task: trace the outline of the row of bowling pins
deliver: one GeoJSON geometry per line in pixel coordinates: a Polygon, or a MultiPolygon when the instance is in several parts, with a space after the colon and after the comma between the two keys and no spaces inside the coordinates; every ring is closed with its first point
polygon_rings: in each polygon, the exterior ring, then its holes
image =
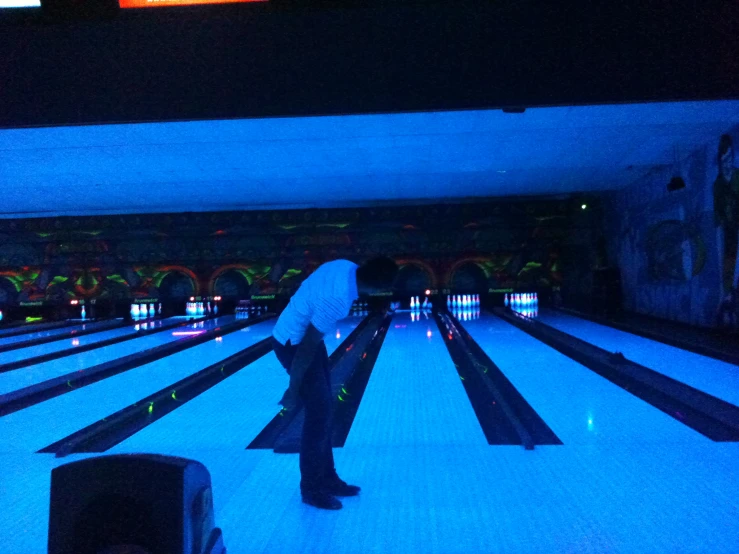
{"type": "Polygon", "coordinates": [[[533,307],[512,307],[513,311],[522,316],[529,318],[538,318],[538,305],[533,307]]]}
{"type": "Polygon", "coordinates": [[[504,303],[506,307],[511,306],[511,308],[523,306],[538,306],[538,293],[517,293],[515,294],[510,294],[510,300],[508,294],[505,294],[504,303]]]}
{"type": "Polygon", "coordinates": [[[218,307],[215,303],[212,307],[210,302],[188,302],[186,308],[186,314],[189,316],[194,316],[205,315],[206,311],[209,314],[218,314],[218,307]]]}
{"type": "Polygon", "coordinates": [[[462,321],[466,321],[479,319],[480,315],[480,311],[479,307],[477,308],[452,308],[451,312],[458,320],[462,321]]]}
{"type": "Polygon", "coordinates": [[[427,296],[424,299],[424,301],[421,305],[419,296],[415,296],[411,298],[410,306],[411,310],[430,310],[432,306],[427,296]]]}
{"type": "MultiPolygon", "coordinates": [[[[140,318],[153,317],[158,314],[161,315],[162,311],[162,305],[160,302],[158,305],[158,311],[153,303],[148,305],[143,303],[139,304],[133,303],[131,307],[130,313],[133,318],[140,318]]],[[[86,316],[85,308],[86,307],[82,306],[82,318],[84,319],[86,316]]]]}
{"type": "Polygon", "coordinates": [[[423,314],[424,319],[428,320],[429,319],[429,315],[427,310],[412,310],[411,313],[411,321],[413,322],[420,321],[423,314]]]}
{"type": "Polygon", "coordinates": [[[350,311],[351,315],[368,315],[369,311],[369,307],[367,302],[356,302],[353,303],[350,311]]]}
{"type": "MultiPolygon", "coordinates": [[[[242,314],[259,314],[267,311],[267,306],[247,305],[249,306],[238,305],[235,312],[237,315],[242,314]]],[[[217,305],[214,305],[214,313],[217,313],[217,305]]]]}
{"type": "Polygon", "coordinates": [[[365,302],[359,302],[355,304],[352,304],[351,315],[369,315],[369,305],[365,302]]]}
{"type": "Polygon", "coordinates": [[[475,295],[453,295],[447,297],[447,307],[450,309],[460,308],[475,307],[480,307],[480,299],[479,294],[475,295]]]}

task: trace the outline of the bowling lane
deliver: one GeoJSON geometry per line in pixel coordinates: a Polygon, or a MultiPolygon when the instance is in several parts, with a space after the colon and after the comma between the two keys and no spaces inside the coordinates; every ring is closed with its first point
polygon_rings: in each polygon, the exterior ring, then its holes
{"type": "MultiPolygon", "coordinates": [[[[59,352],[65,350],[96,343],[109,339],[121,337],[129,335],[134,336],[138,329],[132,323],[132,325],[107,331],[103,331],[80,337],[74,337],[49,343],[24,348],[8,352],[0,353],[0,365],[21,359],[25,359],[41,355],[59,352]]],[[[175,319],[168,319],[164,320],[154,320],[139,324],[140,328],[156,329],[166,324],[173,323],[175,319]]]]}
{"type": "Polygon", "coordinates": [[[0,452],[34,452],[54,442],[142,399],[208,366],[218,362],[244,349],[269,336],[274,324],[274,318],[226,335],[219,341],[213,340],[109,378],[0,418],[0,452]]]}
{"type": "MultiPolygon", "coordinates": [[[[144,336],[121,343],[22,368],[0,374],[0,395],[4,394],[72,372],[84,369],[187,337],[173,334],[184,331],[209,330],[234,321],[235,316],[225,316],[217,319],[194,323],[186,327],[180,327],[167,331],[144,336]]],[[[107,339],[110,333],[116,333],[124,331],[131,334],[136,332],[135,327],[139,325],[143,328],[154,326],[158,327],[165,322],[170,323],[176,319],[186,319],[179,316],[160,322],[154,321],[141,323],[113,331],[97,333],[77,339],[58,341],[68,348],[73,340],[79,340],[81,344],[83,338],[103,336],[107,339]]],[[[22,349],[5,354],[19,354],[30,349],[22,349]]],[[[57,342],[42,346],[51,346],[57,342]]]]}
{"type": "Polygon", "coordinates": [[[542,310],[538,317],[544,323],[599,347],[613,352],[620,351],[629,359],[702,391],[739,406],[739,367],[726,362],[707,357],[609,327],[584,320],[580,318],[552,310],[542,310]]]}
{"type": "MultiPolygon", "coordinates": [[[[278,403],[289,381],[288,376],[272,351],[178,409],[150,425],[117,446],[110,451],[155,451],[162,449],[216,448],[243,449],[255,438],[280,410],[278,403]]],[[[330,356],[364,318],[350,317],[338,323],[337,331],[323,337],[330,356]]]]}
{"type": "Polygon", "coordinates": [[[392,320],[346,442],[345,447],[360,446],[487,445],[487,441],[476,417],[458,374],[432,316],[420,313],[420,321],[413,321],[409,313],[398,313],[392,320]]]}
{"type": "Polygon", "coordinates": [[[544,420],[565,445],[582,444],[637,443],[704,443],[712,441],[567,357],[496,316],[485,314],[478,320],[464,322],[464,326],[480,346],[544,420]]]}
{"type": "Polygon", "coordinates": [[[117,320],[108,320],[99,322],[81,323],[76,325],[53,329],[33,332],[17,336],[0,338],[0,346],[8,345],[26,341],[54,336],[60,336],[75,331],[79,331],[91,329],[103,329],[114,324],[117,320]]]}
{"type": "MultiPolygon", "coordinates": [[[[0,327],[0,338],[9,333],[15,333],[20,331],[24,331],[28,333],[41,331],[45,330],[49,327],[54,327],[59,325],[60,321],[49,321],[45,322],[28,324],[13,325],[6,327],[0,327]]],[[[66,325],[64,326],[68,328],[70,326],[66,325]]]]}

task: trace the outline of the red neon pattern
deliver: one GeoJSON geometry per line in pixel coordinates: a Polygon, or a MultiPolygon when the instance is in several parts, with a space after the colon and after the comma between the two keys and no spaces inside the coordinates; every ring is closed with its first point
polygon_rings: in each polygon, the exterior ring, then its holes
{"type": "Polygon", "coordinates": [[[183,5],[214,4],[239,3],[256,2],[263,2],[268,0],[120,0],[120,8],[140,8],[161,7],[183,5]]]}

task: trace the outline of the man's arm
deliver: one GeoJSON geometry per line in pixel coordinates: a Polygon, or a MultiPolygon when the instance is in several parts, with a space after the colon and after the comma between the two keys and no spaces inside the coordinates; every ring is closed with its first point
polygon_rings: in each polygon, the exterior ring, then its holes
{"type": "Polygon", "coordinates": [[[323,338],[323,334],[311,324],[309,324],[305,334],[298,346],[290,368],[290,381],[288,389],[280,402],[285,408],[289,409],[294,406],[297,401],[299,391],[304,376],[312,361],[323,338]]]}

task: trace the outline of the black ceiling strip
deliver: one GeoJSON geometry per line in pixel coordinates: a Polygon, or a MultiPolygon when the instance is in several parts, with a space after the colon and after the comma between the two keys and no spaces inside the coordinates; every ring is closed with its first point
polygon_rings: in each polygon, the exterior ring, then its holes
{"type": "Polygon", "coordinates": [[[497,315],[542,342],[548,345],[670,416],[677,421],[718,442],[739,441],[739,408],[722,400],[625,358],[621,353],[607,351],[535,320],[510,311],[499,309],[493,310],[497,315]]]}
{"type": "MultiPolygon", "coordinates": [[[[295,408],[289,411],[282,409],[275,416],[252,441],[246,448],[249,449],[273,449],[278,438],[290,425],[298,413],[302,411],[302,402],[299,400],[295,408]]],[[[332,372],[337,363],[346,353],[354,350],[354,345],[357,338],[368,326],[373,319],[372,314],[360,322],[357,326],[334,351],[329,357],[329,365],[332,372]]]]}
{"type": "Polygon", "coordinates": [[[194,319],[169,323],[160,327],[151,329],[140,329],[129,334],[104,340],[59,351],[18,360],[0,365],[0,374],[10,371],[54,360],[121,343],[126,341],[188,325],[196,322],[203,321],[203,319],[194,319]]]}
{"type": "Polygon", "coordinates": [[[736,341],[736,337],[732,337],[714,330],[700,329],[670,321],[662,321],[654,320],[652,325],[641,324],[638,320],[642,318],[645,322],[651,318],[634,314],[633,318],[616,316],[604,317],[564,308],[558,308],[564,313],[632,334],[685,350],[730,363],[739,366],[739,346],[736,341]],[[660,325],[664,329],[657,329],[660,325]]]}
{"type": "Polygon", "coordinates": [[[4,416],[99,381],[109,377],[138,367],[211,340],[216,336],[221,336],[274,317],[274,314],[267,313],[261,316],[247,320],[241,320],[207,331],[202,334],[178,340],[88,368],[71,372],[65,375],[26,387],[4,395],[0,395],[0,416],[4,416]]]}
{"type": "Polygon", "coordinates": [[[272,350],[271,338],[267,338],[223,360],[207,367],[109,416],[98,421],[75,433],[42,449],[38,453],[55,453],[58,458],[74,453],[93,452],[103,452],[122,442],[144,428],[172,412],[197,396],[213,387],[272,350]]]}

